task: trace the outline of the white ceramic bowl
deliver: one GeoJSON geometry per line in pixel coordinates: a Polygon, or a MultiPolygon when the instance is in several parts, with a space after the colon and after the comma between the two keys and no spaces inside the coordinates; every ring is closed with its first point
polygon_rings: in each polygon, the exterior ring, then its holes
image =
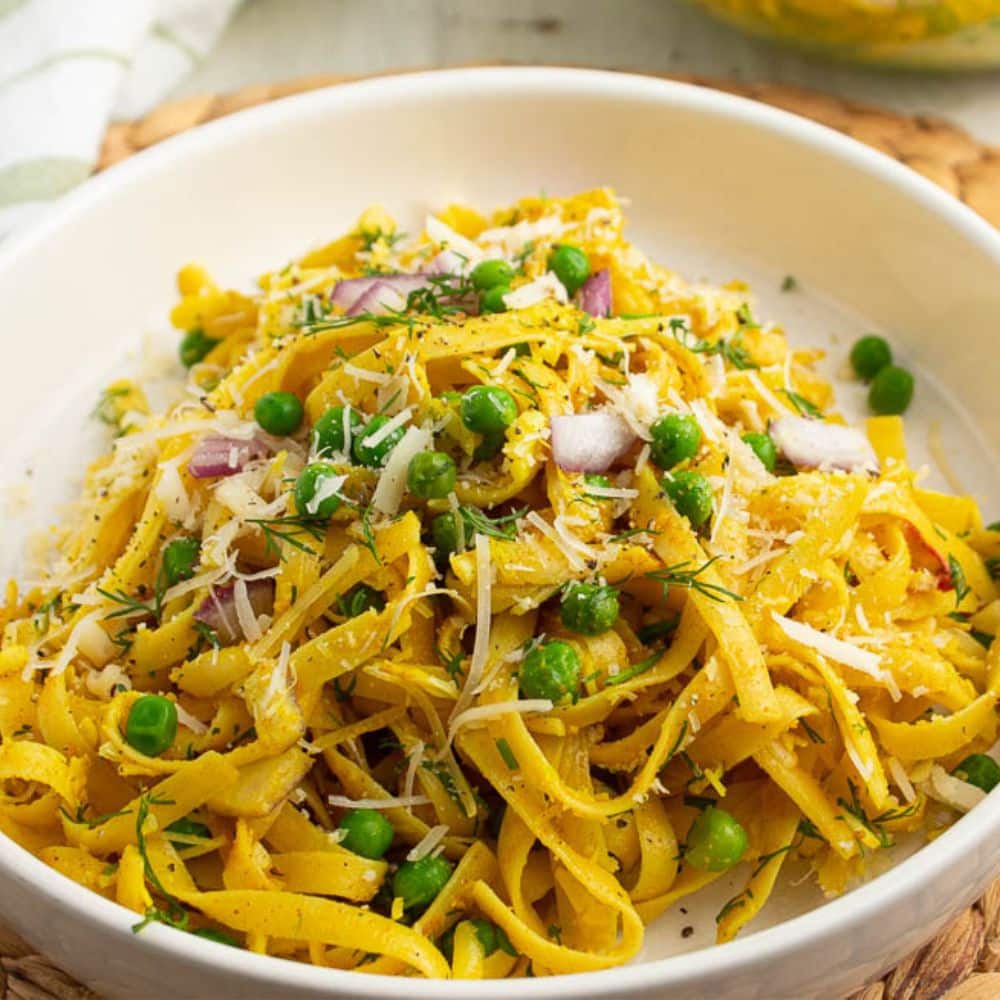
{"type": "MultiPolygon", "coordinates": [[[[922,417],[948,413],[947,444],[981,492],[1000,498],[992,448],[1000,439],[994,335],[1000,310],[1000,238],[978,218],[913,173],[831,131],[759,105],[698,88],[624,75],[549,69],[482,69],[397,77],[312,93],[241,114],[175,139],[86,184],[41,227],[1,247],[0,284],[6,366],[0,369],[0,426],[4,476],[14,479],[30,461],[41,498],[81,467],[77,433],[101,377],[151,324],[162,326],[178,264],[201,259],[223,280],[243,283],[258,270],[346,228],[366,204],[379,200],[407,216],[457,198],[489,206],[538,189],[564,193],[608,182],[630,197],[634,239],[660,258],[716,280],[749,274],[771,289],[790,271],[817,302],[832,295],[847,312],[814,312],[809,323],[856,329],[859,319],[897,334],[907,360],[921,367],[922,417]],[[960,432],[963,406],[980,436],[960,432]],[[949,400],[933,379],[961,397],[949,400]]],[[[640,964],[600,973],[516,983],[395,980],[314,968],[229,949],[155,925],[133,936],[134,915],[82,889],[0,836],[0,912],[30,941],[109,998],[236,998],[374,997],[387,998],[582,998],[589,997],[836,998],[886,968],[921,943],[980,892],[1000,867],[1000,796],[994,795],[935,842],[879,879],[807,914],[723,946],[664,959],[656,938],[640,964]]],[[[794,296],[770,296],[761,313],[779,318],[793,309],[794,296]]]]}

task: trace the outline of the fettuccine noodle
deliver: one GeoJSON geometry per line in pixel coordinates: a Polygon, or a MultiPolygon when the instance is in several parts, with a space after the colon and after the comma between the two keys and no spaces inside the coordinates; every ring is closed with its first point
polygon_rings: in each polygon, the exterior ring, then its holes
{"type": "Polygon", "coordinates": [[[563,199],[529,198],[486,219],[468,207],[449,206],[410,240],[376,207],[349,234],[261,278],[255,295],[222,290],[197,266],[183,268],[173,316],[190,370],[185,396],[154,413],[141,386],[125,379],[107,388],[96,412],[115,432],[106,454],[90,465],[76,521],[57,530],[54,556],[39,584],[9,584],[0,619],[0,830],[66,876],[151,920],[265,953],[358,972],[470,978],[557,974],[613,967],[637,955],[647,923],[732,869],[745,884],[718,916],[718,941],[729,941],[762,909],[787,864],[810,869],[828,894],[851,886],[902,833],[935,832],[983,796],[955,767],[997,740],[1000,603],[991,571],[1000,555],[1000,531],[984,528],[975,502],[920,489],[907,463],[900,418],[872,418],[857,459],[806,461],[789,448],[776,465],[751,444],[791,417],[822,443],[838,427],[831,387],[812,370],[819,352],[790,349],[781,328],[755,320],[744,287],[692,287],[624,242],[622,209],[608,190],[563,199]],[[667,462],[658,427],[668,414],[695,435],[691,449],[667,462]],[[266,415],[281,397],[292,415],[266,415]]]}

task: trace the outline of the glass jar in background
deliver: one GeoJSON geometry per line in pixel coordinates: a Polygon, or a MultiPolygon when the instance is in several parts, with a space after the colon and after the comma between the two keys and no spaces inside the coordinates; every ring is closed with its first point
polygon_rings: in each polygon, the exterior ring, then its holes
{"type": "Polygon", "coordinates": [[[1000,67],[1000,0],[694,0],[712,14],[748,32],[841,59],[916,69],[939,70],[969,70],[1000,67]]]}

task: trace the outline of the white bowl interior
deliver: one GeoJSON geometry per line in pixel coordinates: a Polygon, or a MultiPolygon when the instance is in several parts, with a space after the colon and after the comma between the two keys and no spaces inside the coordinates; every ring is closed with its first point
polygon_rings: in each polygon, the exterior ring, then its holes
{"type": "MultiPolygon", "coordinates": [[[[927,183],[820,129],[742,101],[676,85],[598,73],[508,70],[455,72],[376,82],[281,102],[170,143],[93,182],[51,223],[0,256],[8,367],[0,371],[4,484],[17,483],[31,467],[33,500],[20,517],[48,519],[68,480],[77,479],[96,432],[84,419],[108,370],[125,364],[146,332],[164,329],[178,265],[202,261],[220,281],[246,287],[255,274],[346,229],[368,203],[382,202],[410,228],[431,208],[456,200],[492,207],[540,190],[559,195],[608,183],[630,199],[631,236],[638,245],[687,276],[718,281],[748,277],[758,294],[758,316],[785,323],[794,342],[828,344],[831,372],[840,368],[852,338],[865,327],[886,331],[921,375],[909,440],[918,461],[926,457],[925,433],[936,421],[957,474],[982,500],[1000,502],[995,448],[1000,439],[1000,413],[994,405],[991,349],[1000,302],[997,240],[972,215],[951,207],[927,183]],[[795,275],[800,291],[779,292],[785,274],[795,275]]],[[[185,941],[183,950],[204,970],[241,967],[256,978],[251,994],[215,981],[220,996],[299,996],[377,991],[378,995],[435,995],[429,983],[377,986],[322,972],[215,954],[221,950],[185,941]]],[[[98,923],[126,928],[129,922],[0,842],[0,886],[19,868],[42,888],[66,949],[83,946],[59,907],[81,907],[98,923]]],[[[109,963],[79,960],[78,967],[118,996],[135,976],[129,965],[174,945],[175,934],[152,927],[147,940],[122,938],[121,958],[109,963]]],[[[718,897],[692,915],[674,915],[651,932],[643,958],[655,959],[678,949],[680,926],[695,923],[697,934],[685,946],[709,941],[718,897]]],[[[965,862],[970,892],[988,873],[985,834],[969,832],[965,862]]],[[[644,987],[703,981],[680,961],[652,966],[644,987]]],[[[629,982],[617,974],[575,983],[574,995],[615,994],[629,982]]],[[[861,891],[902,894],[914,881],[898,871],[861,891]]],[[[779,904],[772,913],[782,917],[817,899],[809,888],[779,904]]],[[[996,803],[991,801],[962,825],[998,826],[996,803]]],[[[828,996],[824,986],[800,975],[794,996],[828,996]]],[[[19,535],[8,529],[1,570],[14,566],[19,535]]],[[[913,917],[898,929],[900,948],[920,941],[913,917]]],[[[848,386],[843,395],[846,410],[857,411],[861,391],[848,386]]],[[[878,958],[860,950],[852,962],[873,972],[878,958]]],[[[946,852],[950,834],[936,845],[941,866],[958,862],[946,852]]],[[[527,989],[562,996],[563,986],[530,983],[527,989]]],[[[502,989],[479,984],[475,996],[507,995],[502,989]]],[[[927,928],[940,914],[929,910],[918,917],[927,928]]],[[[190,984],[172,995],[205,995],[190,984]]],[[[744,962],[738,945],[719,951],[744,962]]],[[[801,933],[821,934],[823,925],[813,922],[801,933]]],[[[447,996],[472,995],[453,983],[447,996]]]]}

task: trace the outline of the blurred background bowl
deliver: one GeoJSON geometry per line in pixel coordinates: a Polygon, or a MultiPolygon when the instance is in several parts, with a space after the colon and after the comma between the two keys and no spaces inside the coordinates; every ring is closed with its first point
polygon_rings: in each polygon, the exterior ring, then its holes
{"type": "Polygon", "coordinates": [[[942,70],[974,70],[1000,67],[1000,0],[693,0],[715,16],[747,32],[839,59],[911,69],[942,70]]]}

